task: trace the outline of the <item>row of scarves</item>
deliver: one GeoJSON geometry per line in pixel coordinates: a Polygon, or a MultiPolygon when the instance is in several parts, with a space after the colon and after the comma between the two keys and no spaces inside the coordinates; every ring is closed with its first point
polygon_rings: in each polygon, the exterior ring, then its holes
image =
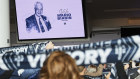
{"type": "Polygon", "coordinates": [[[41,68],[43,65],[43,63],[50,53],[57,50],[64,51],[76,60],[76,64],[79,65],[99,64],[102,63],[114,63],[118,61],[127,62],[131,60],[133,60],[139,62],[140,60],[140,35],[136,35],[136,36],[127,37],[125,38],[121,38],[116,40],[104,41],[93,43],[87,43],[78,45],[70,46],[62,46],[54,49],[46,50],[46,46],[48,42],[35,43],[27,45],[17,46],[2,48],[0,48],[0,68],[3,70],[28,69],[32,69],[41,68]]]}

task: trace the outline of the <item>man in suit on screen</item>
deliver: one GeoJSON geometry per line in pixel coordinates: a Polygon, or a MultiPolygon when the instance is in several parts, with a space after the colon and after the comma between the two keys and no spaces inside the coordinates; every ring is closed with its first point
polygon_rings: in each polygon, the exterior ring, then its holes
{"type": "Polygon", "coordinates": [[[35,9],[35,14],[32,15],[26,19],[26,30],[29,32],[33,31],[33,30],[39,33],[43,33],[50,30],[52,28],[50,23],[47,17],[41,14],[43,14],[43,4],[40,2],[36,2],[35,4],[34,11],[35,9]]]}

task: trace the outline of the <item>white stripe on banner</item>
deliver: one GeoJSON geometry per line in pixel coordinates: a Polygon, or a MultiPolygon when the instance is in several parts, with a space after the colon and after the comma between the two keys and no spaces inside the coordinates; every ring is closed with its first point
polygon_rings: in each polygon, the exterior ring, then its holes
{"type": "Polygon", "coordinates": [[[0,54],[0,68],[6,70],[8,70],[7,66],[5,65],[2,58],[3,56],[3,54],[0,54]]]}
{"type": "Polygon", "coordinates": [[[133,60],[140,61],[140,36],[132,36],[133,40],[138,46],[138,51],[137,49],[136,53],[132,59],[133,60]]]}
{"type": "Polygon", "coordinates": [[[14,68],[14,69],[18,69],[17,68],[13,62],[11,56],[12,58],[12,53],[10,53],[9,59],[14,68]]]}
{"type": "Polygon", "coordinates": [[[122,39],[126,45],[128,46],[128,50],[125,50],[128,52],[126,52],[124,57],[122,58],[122,62],[125,60],[128,55],[129,53],[130,55],[130,50],[131,48],[129,44],[127,45],[127,43],[123,37],[122,39]]]}
{"type": "Polygon", "coordinates": [[[129,61],[131,57],[135,54],[136,50],[136,46],[135,45],[129,37],[128,39],[131,43],[133,46],[132,47],[134,48],[132,52],[131,51],[129,58],[128,59],[129,61]]]}
{"type": "MultiPolygon", "coordinates": [[[[8,68],[12,70],[12,69],[6,58],[4,58],[6,64],[7,64],[8,68]]],[[[7,54],[6,52],[5,57],[7,54]]],[[[5,65],[5,66],[6,66],[7,65],[5,65]]]]}

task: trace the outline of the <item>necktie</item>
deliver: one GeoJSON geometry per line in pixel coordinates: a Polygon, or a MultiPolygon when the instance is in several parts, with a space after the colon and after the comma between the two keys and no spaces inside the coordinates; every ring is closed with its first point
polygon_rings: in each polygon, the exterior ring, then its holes
{"type": "Polygon", "coordinates": [[[39,22],[40,26],[42,32],[45,32],[45,30],[42,24],[40,19],[42,18],[39,18],[39,22]]]}

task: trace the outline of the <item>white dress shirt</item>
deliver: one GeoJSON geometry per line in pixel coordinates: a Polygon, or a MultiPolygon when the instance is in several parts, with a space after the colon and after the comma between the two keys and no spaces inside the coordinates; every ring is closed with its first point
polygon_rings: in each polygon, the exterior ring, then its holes
{"type": "Polygon", "coordinates": [[[41,31],[41,30],[39,22],[39,18],[40,18],[40,20],[45,30],[45,32],[48,30],[46,26],[45,22],[41,16],[39,17],[36,15],[35,16],[36,20],[39,27],[40,33],[41,31]]]}

